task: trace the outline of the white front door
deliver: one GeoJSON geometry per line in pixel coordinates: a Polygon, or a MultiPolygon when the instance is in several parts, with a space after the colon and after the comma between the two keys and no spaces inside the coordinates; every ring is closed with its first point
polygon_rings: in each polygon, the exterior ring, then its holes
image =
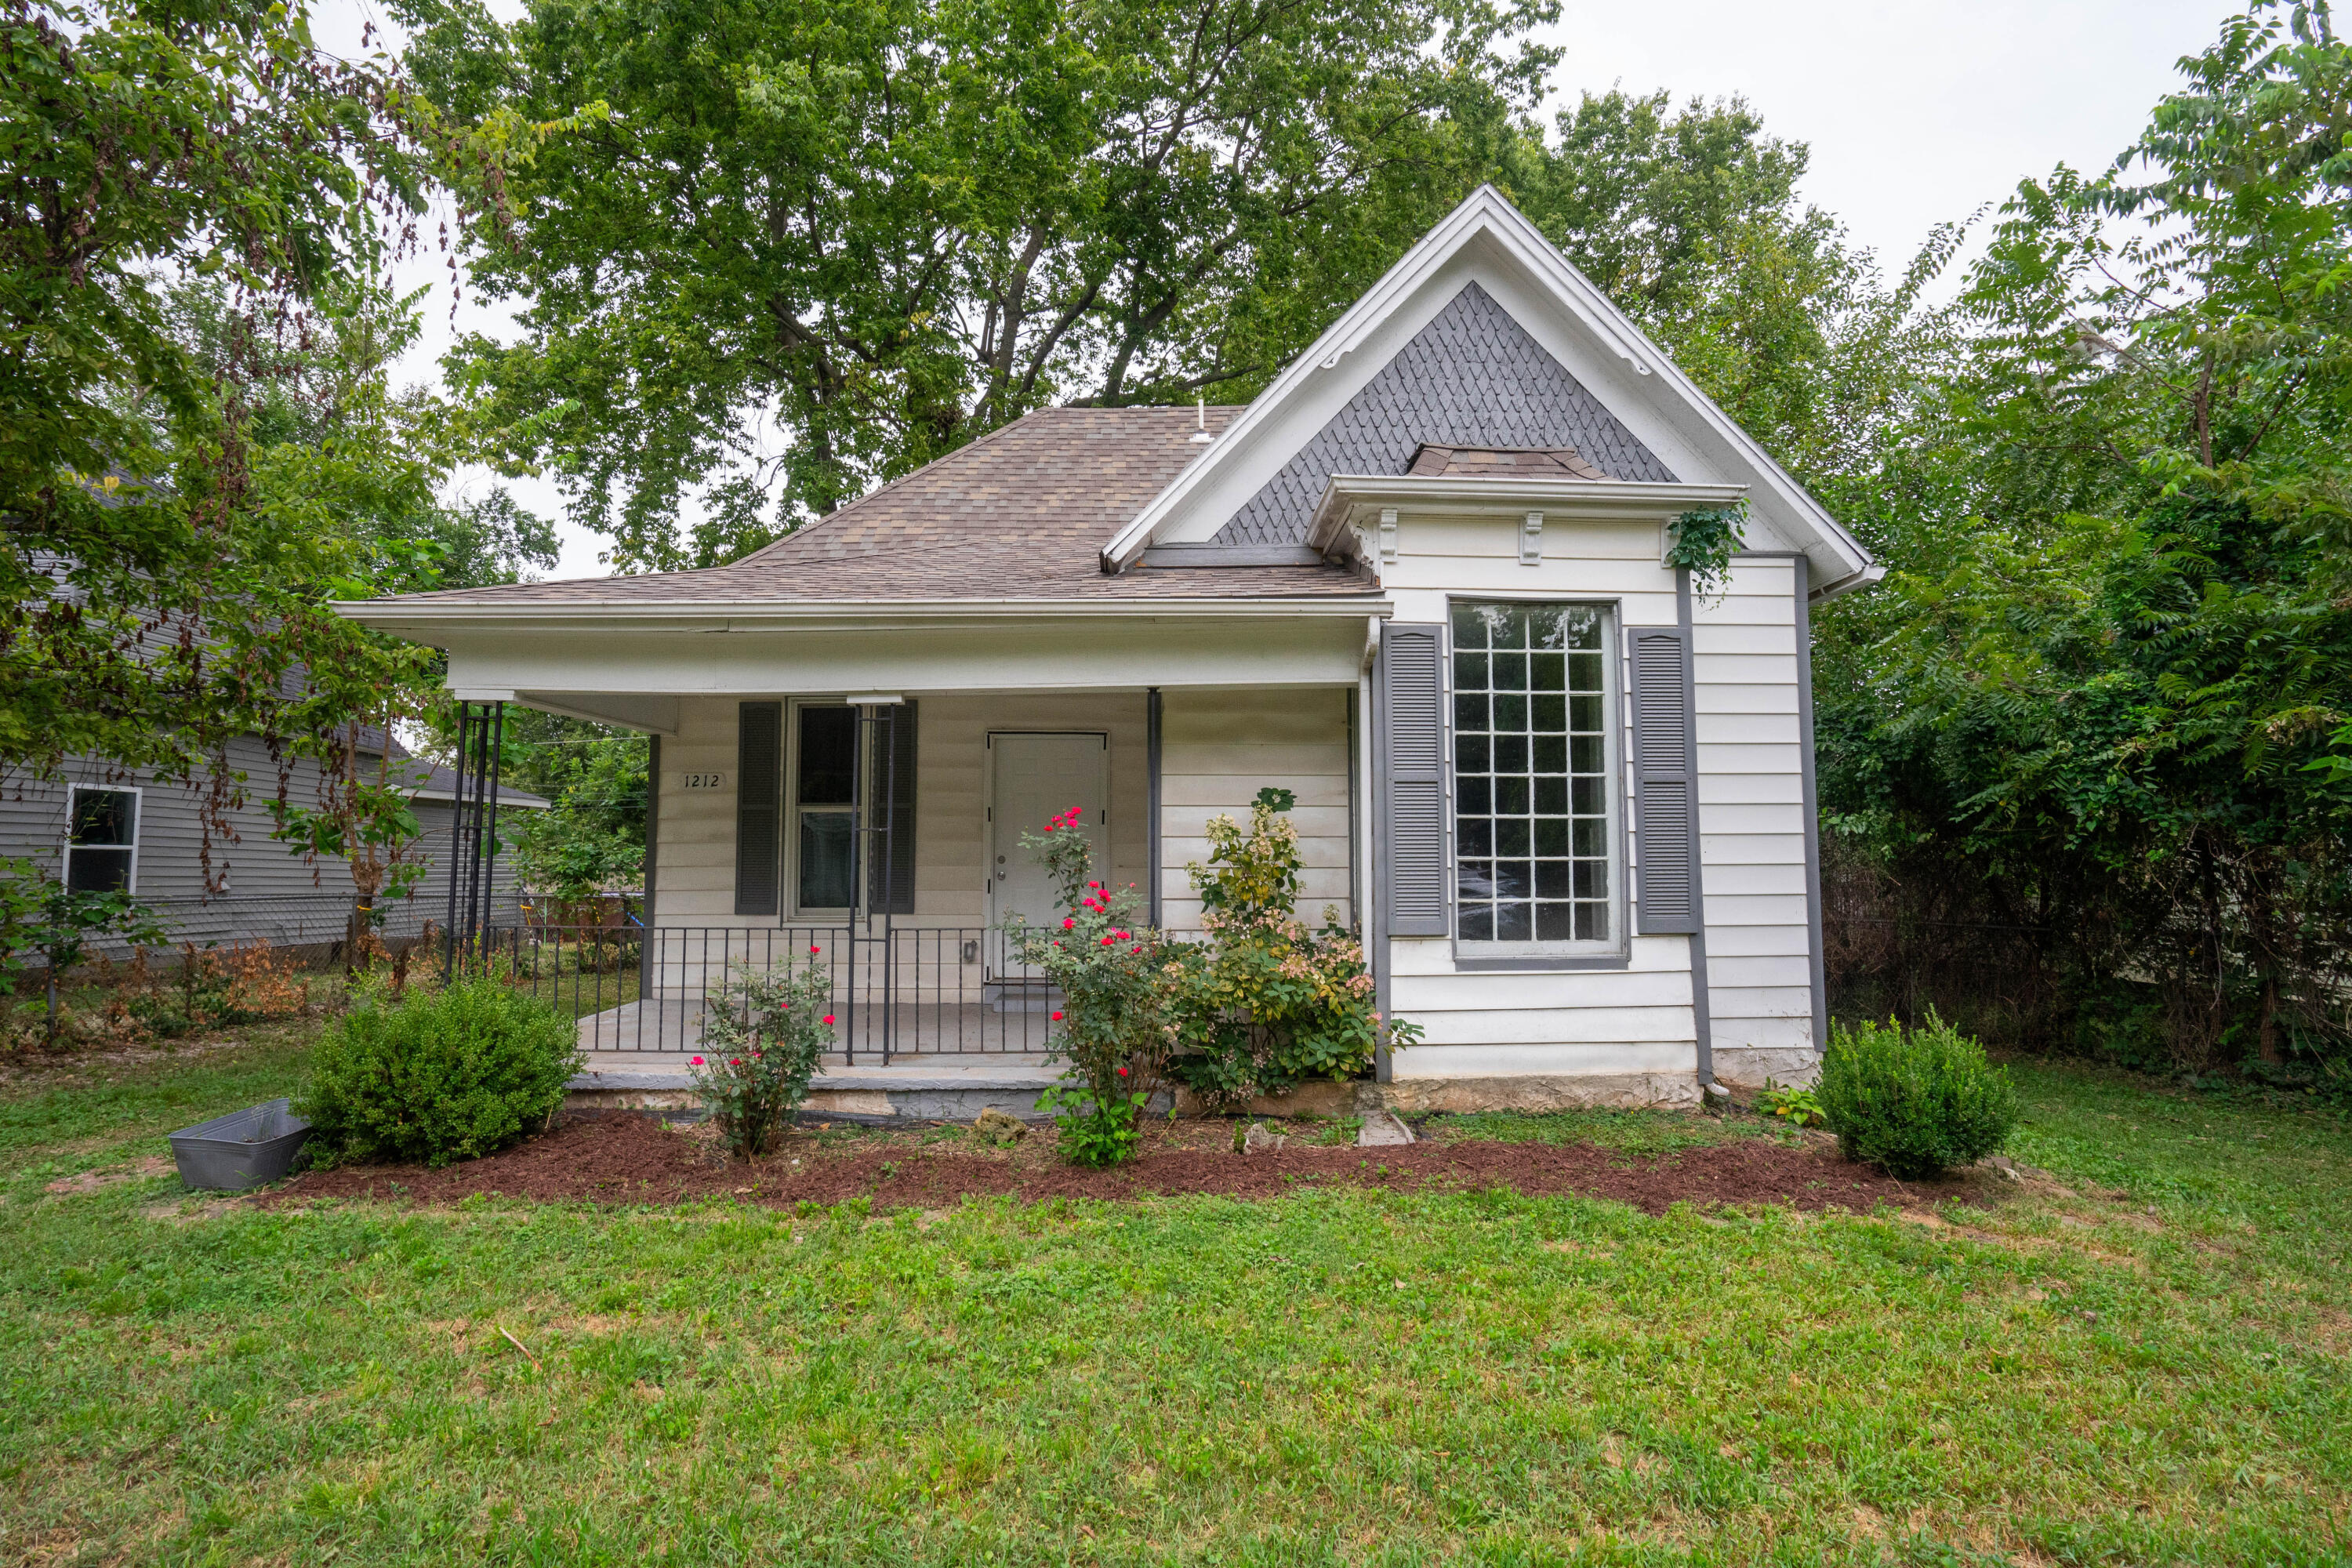
{"type": "Polygon", "coordinates": [[[1108,880],[1108,840],[1105,818],[1108,776],[1107,736],[1099,733],[992,732],[987,740],[990,756],[990,923],[1001,928],[1017,912],[1034,927],[1057,926],[1063,913],[1045,868],[1021,843],[1023,833],[1041,834],[1052,819],[1076,806],[1092,847],[1096,879],[1108,880]]]}

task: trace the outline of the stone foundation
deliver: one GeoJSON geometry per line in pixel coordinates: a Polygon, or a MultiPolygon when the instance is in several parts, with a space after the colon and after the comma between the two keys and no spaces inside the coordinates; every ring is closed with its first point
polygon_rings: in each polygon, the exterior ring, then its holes
{"type": "Polygon", "coordinates": [[[1540,1075],[1470,1079],[1400,1079],[1377,1087],[1384,1108],[1405,1114],[1490,1111],[1540,1112],[1588,1109],[1697,1108],[1701,1092],[1696,1078],[1690,1074],[1646,1073],[1612,1075],[1540,1075]]]}
{"type": "Polygon", "coordinates": [[[1762,1089],[1768,1079],[1790,1087],[1811,1086],[1819,1079],[1821,1055],[1808,1047],[1717,1047],[1713,1052],[1715,1078],[1736,1090],[1751,1092],[1762,1089]]]}
{"type": "Polygon", "coordinates": [[[1281,1095],[1255,1098],[1243,1107],[1213,1110],[1189,1089],[1178,1089],[1175,1104],[1179,1116],[1194,1117],[1226,1114],[1284,1119],[1311,1118],[1328,1120],[1366,1114],[1381,1109],[1380,1086],[1370,1083],[1344,1082],[1311,1082],[1281,1095]]]}

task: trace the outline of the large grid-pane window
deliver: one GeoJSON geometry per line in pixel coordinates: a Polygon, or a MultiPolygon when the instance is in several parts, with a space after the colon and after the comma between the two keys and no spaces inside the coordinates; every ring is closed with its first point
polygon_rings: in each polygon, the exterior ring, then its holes
{"type": "Polygon", "coordinates": [[[1612,942],[1614,905],[1606,610],[1593,605],[1464,602],[1452,610],[1457,939],[1463,942],[1530,945],[1612,942]]]}

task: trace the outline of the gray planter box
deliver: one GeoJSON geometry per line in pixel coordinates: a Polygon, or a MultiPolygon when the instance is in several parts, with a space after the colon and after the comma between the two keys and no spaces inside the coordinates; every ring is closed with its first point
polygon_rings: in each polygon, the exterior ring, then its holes
{"type": "Polygon", "coordinates": [[[238,1191],[267,1184],[288,1176],[311,1130],[309,1123],[290,1114],[289,1099],[281,1098],[201,1123],[169,1135],[181,1179],[190,1188],[238,1191]]]}

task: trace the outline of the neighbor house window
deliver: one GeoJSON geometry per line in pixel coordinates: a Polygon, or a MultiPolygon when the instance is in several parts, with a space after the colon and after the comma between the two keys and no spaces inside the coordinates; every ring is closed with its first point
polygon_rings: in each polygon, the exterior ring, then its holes
{"type": "Polygon", "coordinates": [[[138,790],[74,786],[69,791],[68,838],[66,847],[65,883],[78,891],[133,891],[140,797],[138,790]]]}
{"type": "Polygon", "coordinates": [[[1604,948],[1615,944],[1618,872],[1610,713],[1609,613],[1600,605],[1465,602],[1452,613],[1457,939],[1467,950],[1504,956],[1604,948]]]}
{"type": "Polygon", "coordinates": [[[857,714],[850,707],[812,706],[798,707],[793,785],[796,817],[796,909],[802,912],[849,910],[856,903],[856,849],[854,814],[857,778],[857,714]]]}

